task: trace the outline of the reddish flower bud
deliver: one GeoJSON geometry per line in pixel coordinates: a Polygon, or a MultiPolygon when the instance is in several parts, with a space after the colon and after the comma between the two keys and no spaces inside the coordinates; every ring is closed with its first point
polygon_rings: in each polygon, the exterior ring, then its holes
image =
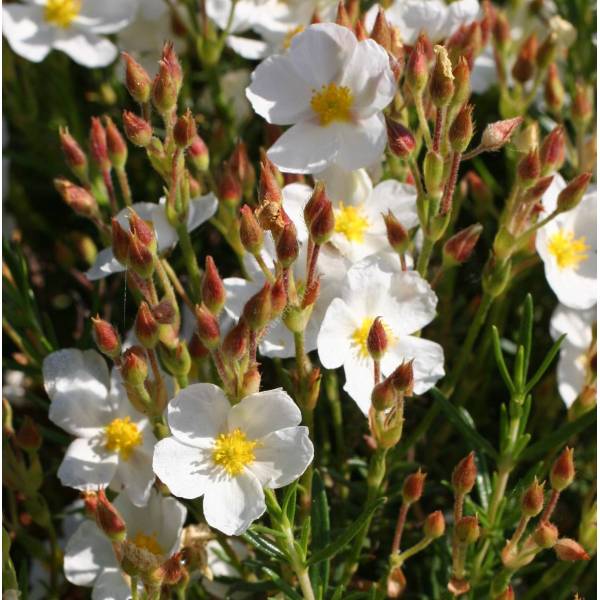
{"type": "Polygon", "coordinates": [[[472,489],[475,484],[477,473],[477,468],[475,462],[474,452],[470,452],[466,457],[462,459],[454,469],[452,475],[452,484],[455,494],[460,495],[468,494],[472,489]]]}
{"type": "Polygon", "coordinates": [[[129,246],[129,258],[128,265],[137,275],[144,279],[147,279],[151,277],[154,271],[154,254],[150,247],[135,235],[131,235],[129,246]]]}
{"type": "Polygon", "coordinates": [[[269,159],[265,155],[262,159],[260,165],[259,192],[259,200],[260,204],[267,204],[273,202],[281,205],[282,199],[282,193],[274,173],[274,167],[269,159]]]}
{"type": "Polygon", "coordinates": [[[156,305],[152,307],[152,313],[157,322],[162,325],[166,325],[175,323],[177,316],[177,308],[171,300],[167,299],[163,299],[156,305]]]}
{"type": "Polygon", "coordinates": [[[100,489],[97,494],[96,520],[99,527],[107,536],[112,542],[119,542],[124,540],[126,536],[126,525],[123,519],[115,507],[111,504],[106,495],[104,490],[100,489]]]}
{"type": "Polygon", "coordinates": [[[168,115],[176,108],[179,91],[178,83],[173,77],[168,64],[163,58],[159,62],[159,71],[154,80],[152,86],[152,102],[159,114],[164,115],[168,115]]]}
{"type": "Polygon", "coordinates": [[[36,451],[40,449],[43,439],[38,427],[34,421],[28,416],[25,417],[15,437],[15,441],[18,447],[26,451],[36,451]]]}
{"type": "Polygon", "coordinates": [[[385,223],[388,241],[391,247],[399,254],[403,255],[407,250],[410,240],[409,234],[407,230],[393,214],[389,209],[387,215],[382,215],[385,223]]]}
{"type": "Polygon", "coordinates": [[[452,105],[457,106],[465,104],[468,101],[471,94],[471,73],[468,62],[463,55],[459,59],[457,64],[453,71],[454,79],[454,94],[452,98],[452,105]]]}
{"type": "Polygon", "coordinates": [[[398,392],[407,396],[411,396],[413,392],[414,378],[413,360],[409,360],[401,363],[389,377],[392,381],[395,388],[398,392]]]}
{"type": "Polygon", "coordinates": [[[527,517],[533,517],[538,515],[542,511],[544,504],[544,486],[538,482],[537,478],[534,478],[534,480],[524,493],[521,499],[521,507],[523,515],[527,517]]]}
{"type": "Polygon", "coordinates": [[[539,154],[537,148],[534,148],[525,155],[520,161],[517,166],[517,176],[521,185],[526,187],[536,181],[540,175],[541,171],[541,166],[539,154]]]}
{"type": "Polygon", "coordinates": [[[115,328],[108,322],[97,316],[91,318],[92,324],[92,332],[96,345],[101,352],[107,356],[114,359],[121,355],[121,343],[119,335],[115,328]]]}
{"type": "Polygon", "coordinates": [[[417,472],[408,475],[404,481],[402,491],[402,495],[404,503],[411,504],[416,502],[422,497],[426,476],[426,474],[422,472],[420,468],[417,472]]]}
{"type": "Polygon", "coordinates": [[[550,186],[554,178],[553,174],[548,176],[537,180],[535,184],[527,189],[525,200],[527,202],[534,202],[540,199],[550,186]]]}
{"type": "Polygon", "coordinates": [[[238,141],[235,146],[232,154],[229,160],[230,167],[240,182],[241,182],[244,194],[248,196],[253,194],[256,181],[256,175],[255,170],[249,159],[246,145],[243,141],[238,141]]]}
{"type": "Polygon", "coordinates": [[[147,147],[152,139],[153,131],[151,124],[147,121],[131,112],[127,111],[123,111],[122,119],[125,133],[130,142],[139,147],[147,147]]]}
{"type": "Polygon", "coordinates": [[[354,32],[356,37],[359,42],[369,39],[369,36],[361,19],[356,21],[354,28],[354,32]]]}
{"type": "Polygon", "coordinates": [[[316,245],[323,245],[330,239],[334,232],[335,224],[335,219],[332,204],[328,199],[327,201],[323,202],[321,209],[314,217],[311,222],[309,230],[311,238],[316,245]]]}
{"type": "Polygon", "coordinates": [[[487,151],[493,151],[498,150],[510,141],[513,134],[523,121],[522,116],[495,122],[487,125],[482,135],[480,147],[487,151]]]}
{"type": "Polygon", "coordinates": [[[469,171],[465,176],[471,195],[475,201],[484,204],[492,201],[493,197],[493,194],[487,185],[475,171],[469,171]]]}
{"type": "Polygon", "coordinates": [[[187,376],[191,367],[191,358],[186,342],[180,339],[174,348],[170,348],[163,344],[159,345],[160,356],[164,365],[170,374],[176,377],[187,376]]]}
{"type": "Polygon", "coordinates": [[[458,542],[460,543],[469,545],[474,543],[479,539],[480,531],[478,520],[476,516],[463,516],[455,525],[455,531],[458,542]]]}
{"type": "Polygon", "coordinates": [[[126,52],[122,52],[122,56],[125,62],[125,83],[128,90],[133,99],[139,103],[143,104],[149,101],[150,97],[152,83],[149,75],[145,69],[126,52]]]}
{"type": "Polygon", "coordinates": [[[299,246],[297,237],[296,228],[291,221],[285,224],[276,242],[276,251],[278,260],[284,268],[291,266],[298,256],[299,252],[299,246]]]}
{"type": "Polygon", "coordinates": [[[252,296],[246,303],[243,310],[243,318],[250,330],[259,331],[265,327],[271,318],[271,286],[267,281],[258,293],[252,296]]]}
{"type": "Polygon", "coordinates": [[[105,118],[106,128],[106,134],[108,154],[113,167],[121,170],[125,165],[127,160],[128,152],[126,143],[118,129],[112,120],[108,117],[105,118]]]}
{"type": "Polygon", "coordinates": [[[98,117],[92,117],[91,121],[90,136],[90,152],[93,160],[98,167],[102,170],[110,170],[111,166],[111,162],[108,155],[107,137],[106,132],[98,117]]]}
{"type": "Polygon", "coordinates": [[[460,110],[450,127],[448,133],[448,139],[453,150],[460,153],[464,152],[469,144],[473,135],[473,123],[472,119],[473,105],[469,104],[465,104],[460,110]]]}
{"type": "Polygon", "coordinates": [[[162,585],[173,586],[177,585],[182,578],[186,576],[186,570],[183,559],[183,552],[177,552],[160,565],[150,576],[151,580],[162,585]]]}
{"type": "Polygon", "coordinates": [[[550,523],[542,521],[538,525],[533,533],[533,540],[538,547],[544,549],[552,548],[557,542],[559,533],[557,527],[550,523]]]}
{"type": "Polygon", "coordinates": [[[574,449],[566,447],[560,455],[555,461],[551,469],[550,476],[550,480],[552,489],[560,492],[567,488],[573,481],[575,476],[574,455],[574,449]]]}
{"type": "Polygon", "coordinates": [[[167,41],[163,46],[161,59],[165,64],[171,77],[175,82],[179,93],[183,80],[183,73],[180,65],[179,60],[174,48],[173,42],[167,41]]]}
{"type": "Polygon", "coordinates": [[[248,348],[249,329],[246,323],[242,318],[238,322],[226,335],[223,342],[222,349],[226,357],[233,361],[238,361],[242,359],[246,353],[248,348]]]}
{"type": "Polygon", "coordinates": [[[112,218],[111,222],[112,242],[112,248],[114,256],[122,265],[127,266],[129,263],[130,249],[131,237],[130,233],[123,229],[116,218],[112,218]]]}
{"type": "Polygon", "coordinates": [[[254,365],[248,369],[244,375],[243,379],[242,388],[242,395],[244,396],[252,394],[258,392],[260,388],[261,378],[260,372],[257,366],[254,365]]]}
{"type": "Polygon", "coordinates": [[[393,383],[392,379],[388,377],[374,386],[371,395],[371,404],[376,411],[383,411],[388,409],[395,405],[398,395],[393,383]]]}
{"type": "Polygon", "coordinates": [[[135,333],[142,346],[146,348],[154,348],[158,342],[159,336],[159,325],[154,316],[148,304],[144,301],[142,301],[139,306],[134,327],[135,333]]]}
{"type": "Polygon", "coordinates": [[[310,229],[313,220],[323,209],[330,201],[325,191],[325,186],[323,181],[317,181],[310,197],[303,210],[304,220],[308,229],[310,229]]]}
{"type": "Polygon", "coordinates": [[[537,36],[533,32],[525,41],[521,47],[518,54],[512,70],[512,74],[515,80],[521,83],[525,83],[533,77],[535,71],[538,46],[537,36]]]}
{"type": "Polygon", "coordinates": [[[389,345],[388,338],[386,331],[381,318],[377,317],[372,323],[367,336],[367,347],[369,354],[373,360],[380,360],[385,353],[389,345]]]}
{"type": "Polygon", "coordinates": [[[405,126],[400,123],[387,118],[386,118],[388,145],[392,153],[402,158],[408,158],[413,152],[416,146],[416,142],[414,137],[410,131],[405,126]]]}
{"type": "Polygon", "coordinates": [[[433,47],[436,55],[436,61],[432,73],[429,88],[432,102],[438,108],[443,107],[449,104],[454,94],[454,76],[452,70],[452,65],[445,47],[438,45],[433,47]]]}
{"type": "Polygon", "coordinates": [[[212,257],[208,255],[205,260],[205,271],[202,279],[201,292],[202,302],[214,315],[218,315],[221,311],[225,303],[226,297],[226,293],[224,285],[212,257]]]}
{"type": "Polygon", "coordinates": [[[196,306],[195,311],[198,328],[198,335],[203,344],[210,349],[214,349],[219,345],[220,339],[220,330],[218,321],[209,309],[205,305],[201,304],[196,306]]]}
{"type": "Polygon", "coordinates": [[[565,212],[574,209],[580,202],[588,187],[592,174],[588,172],[580,174],[570,181],[566,187],[560,192],[557,201],[557,212],[565,212]]]}
{"type": "Polygon", "coordinates": [[[545,71],[554,60],[555,58],[558,45],[558,37],[555,31],[551,31],[544,40],[537,51],[536,60],[537,68],[541,71],[545,71]]]}
{"type": "Polygon", "coordinates": [[[64,201],[75,213],[83,217],[92,218],[98,216],[98,207],[95,199],[85,188],[78,186],[67,180],[62,178],[58,178],[54,180],[54,185],[64,201]]]}
{"type": "Polygon", "coordinates": [[[424,536],[431,539],[436,539],[443,536],[445,532],[445,521],[442,512],[438,510],[429,514],[426,518],[423,527],[424,536]]]}
{"type": "Polygon", "coordinates": [[[552,172],[560,170],[564,162],[565,154],[565,144],[564,131],[561,126],[557,126],[547,135],[542,144],[540,150],[540,158],[542,169],[542,176],[547,175],[552,172]]]}
{"type": "Polygon", "coordinates": [[[564,102],[564,88],[559,75],[557,66],[554,63],[549,66],[546,80],[544,88],[544,99],[550,111],[556,114],[561,112],[564,102]]]}
{"type": "Polygon", "coordinates": [[[144,350],[141,346],[132,346],[123,353],[121,365],[121,373],[125,382],[135,387],[144,383],[148,375],[148,367],[144,350]]]}
{"type": "Polygon", "coordinates": [[[271,288],[271,320],[272,320],[280,316],[284,311],[287,304],[287,294],[283,277],[280,275],[273,284],[271,288]]]}
{"type": "Polygon", "coordinates": [[[221,202],[228,206],[237,207],[241,201],[242,193],[241,184],[227,163],[224,163],[221,175],[219,179],[217,192],[220,203],[221,202]]]}
{"type": "Polygon", "coordinates": [[[385,11],[380,7],[372,29],[370,37],[390,53],[391,47],[391,29],[385,15],[385,11]]]}
{"type": "Polygon", "coordinates": [[[197,136],[196,122],[190,109],[188,108],[184,115],[178,117],[173,129],[173,136],[177,145],[181,148],[186,148],[191,145],[197,136]]]}
{"type": "Polygon", "coordinates": [[[136,213],[134,209],[130,207],[128,211],[129,226],[132,234],[134,236],[146,247],[152,252],[156,252],[157,243],[153,224],[150,222],[143,219],[136,213]]]}
{"type": "Polygon", "coordinates": [[[352,30],[352,23],[349,16],[347,11],[343,0],[340,0],[337,7],[337,11],[335,23],[338,25],[345,27],[352,30]]]}
{"type": "Polygon", "coordinates": [[[584,561],[590,560],[590,556],[580,544],[574,540],[569,538],[560,538],[554,546],[554,549],[559,560],[572,562],[575,561],[586,560],[584,561]]]}
{"type": "Polygon", "coordinates": [[[594,110],[590,97],[589,90],[582,84],[578,83],[575,87],[575,93],[572,99],[571,112],[571,116],[573,123],[577,129],[586,129],[592,119],[594,110]]]}
{"type": "Polygon", "coordinates": [[[196,135],[187,150],[187,155],[194,168],[198,170],[201,174],[207,172],[210,160],[209,151],[205,143],[199,135],[196,135]]]}
{"type": "Polygon", "coordinates": [[[444,260],[450,265],[458,265],[468,261],[483,230],[483,226],[478,223],[466,228],[460,231],[447,240],[443,248],[444,260]]]}
{"type": "Polygon", "coordinates": [[[494,41],[501,53],[508,48],[508,46],[511,40],[510,24],[504,12],[498,12],[492,30],[494,41]]]}
{"type": "Polygon", "coordinates": [[[254,255],[258,254],[262,248],[264,236],[263,232],[250,206],[246,205],[241,207],[240,214],[240,239],[246,251],[254,255]]]}
{"type": "Polygon", "coordinates": [[[86,181],[88,176],[88,162],[87,157],[76,140],[70,134],[67,128],[61,127],[59,129],[60,144],[66,163],[76,177],[81,181],[86,181]]]}
{"type": "Polygon", "coordinates": [[[409,87],[414,96],[420,94],[426,86],[428,78],[428,61],[425,47],[427,42],[425,35],[421,35],[418,39],[411,52],[406,67],[405,76],[409,87]]]}
{"type": "Polygon", "coordinates": [[[188,345],[188,347],[190,354],[193,359],[202,359],[206,357],[210,354],[209,351],[200,339],[199,335],[196,333],[194,333],[188,345]]]}

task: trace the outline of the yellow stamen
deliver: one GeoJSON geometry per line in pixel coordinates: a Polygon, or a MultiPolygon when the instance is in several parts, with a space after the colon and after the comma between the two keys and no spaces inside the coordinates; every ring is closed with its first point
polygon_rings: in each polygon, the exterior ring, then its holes
{"type": "MultiPolygon", "coordinates": [[[[351,345],[357,349],[359,358],[368,358],[369,354],[367,346],[367,340],[370,329],[376,317],[365,317],[359,327],[351,335],[351,345]]],[[[382,320],[381,321],[387,336],[389,345],[393,344],[394,336],[390,327],[382,320]]]]}
{"type": "Polygon", "coordinates": [[[214,463],[223,468],[230,476],[237,476],[245,469],[243,468],[255,460],[254,450],[257,446],[257,442],[253,440],[248,440],[245,434],[239,429],[234,429],[233,431],[220,434],[215,441],[212,458],[214,463]]]}
{"type": "Polygon", "coordinates": [[[586,240],[585,236],[576,239],[573,231],[560,230],[553,234],[549,241],[547,246],[548,250],[555,258],[559,269],[571,268],[577,270],[581,262],[586,260],[589,256],[587,252],[590,250],[590,246],[586,244],[586,240]]]}
{"type": "Polygon", "coordinates": [[[77,17],[81,9],[81,0],[47,0],[44,10],[44,17],[45,21],[51,24],[65,29],[69,27],[74,19],[77,17]]]}
{"type": "Polygon", "coordinates": [[[157,540],[157,535],[155,531],[151,535],[147,535],[139,531],[131,541],[138,547],[146,550],[156,555],[161,555],[165,553],[157,540]]]}
{"type": "Polygon", "coordinates": [[[128,460],[134,448],[140,445],[143,440],[143,435],[139,430],[136,424],[132,423],[130,417],[125,417],[124,419],[116,418],[110,424],[105,427],[105,435],[106,439],[105,446],[107,450],[119,453],[120,457],[125,460],[128,460]]]}
{"type": "Polygon", "coordinates": [[[314,91],[310,102],[311,107],[318,117],[321,125],[326,126],[335,121],[351,121],[351,108],[354,100],[350,88],[331,83],[323,86],[320,91],[314,91]]]}
{"type": "Polygon", "coordinates": [[[350,242],[363,243],[365,232],[369,226],[369,222],[362,209],[361,206],[346,206],[341,202],[335,214],[335,231],[344,235],[350,242]]]}
{"type": "Polygon", "coordinates": [[[284,38],[283,43],[283,47],[286,51],[290,48],[293,38],[298,34],[304,31],[305,27],[301,25],[297,25],[297,26],[289,29],[284,38]]]}

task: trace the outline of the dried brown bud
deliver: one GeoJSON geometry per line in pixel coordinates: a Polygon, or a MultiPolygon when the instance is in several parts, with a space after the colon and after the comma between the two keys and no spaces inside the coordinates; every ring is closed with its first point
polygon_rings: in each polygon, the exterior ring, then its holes
{"type": "Polygon", "coordinates": [[[332,204],[328,199],[322,205],[321,209],[312,219],[309,230],[311,238],[316,245],[322,245],[328,242],[334,232],[335,226],[335,219],[332,204]]]}
{"type": "Polygon", "coordinates": [[[517,166],[517,176],[521,185],[527,187],[536,181],[540,175],[541,171],[541,166],[539,154],[537,148],[534,148],[525,155],[520,161],[517,166]]]}
{"type": "Polygon", "coordinates": [[[398,254],[402,255],[407,251],[410,240],[409,234],[407,230],[393,214],[390,210],[388,213],[382,215],[385,223],[387,236],[388,241],[390,245],[398,254]]]}
{"type": "Polygon", "coordinates": [[[498,150],[510,141],[513,134],[523,121],[522,116],[495,122],[487,125],[482,135],[480,147],[488,151],[493,151],[498,150]]]}
{"type": "Polygon", "coordinates": [[[574,449],[566,447],[560,455],[555,461],[550,472],[550,480],[552,489],[560,492],[567,488],[573,481],[575,476],[574,455],[574,449]]]}
{"type": "Polygon", "coordinates": [[[440,108],[449,104],[452,99],[454,92],[454,75],[452,69],[452,65],[445,46],[435,45],[434,49],[436,60],[431,77],[430,84],[430,93],[432,101],[436,107],[440,108]]]}
{"type": "Polygon", "coordinates": [[[391,33],[390,26],[386,18],[384,9],[380,7],[373,26],[370,37],[390,53],[391,50],[391,33]]]}
{"type": "Polygon", "coordinates": [[[299,252],[299,246],[297,237],[296,228],[293,223],[290,221],[285,224],[276,242],[276,251],[278,260],[284,268],[291,266],[298,256],[299,252]]]}
{"type": "Polygon", "coordinates": [[[477,473],[477,468],[475,462],[475,457],[474,452],[470,452],[467,456],[460,461],[453,471],[452,476],[452,484],[455,494],[460,495],[468,494],[471,491],[475,484],[477,473]]]}
{"type": "Polygon", "coordinates": [[[523,515],[529,517],[533,517],[537,515],[542,511],[544,504],[544,486],[538,482],[537,478],[534,478],[534,480],[524,493],[521,499],[521,507],[523,515]]]}
{"type": "Polygon", "coordinates": [[[274,173],[274,167],[269,159],[265,155],[261,161],[260,177],[259,182],[259,200],[260,204],[267,204],[273,202],[281,205],[282,199],[282,193],[274,173]]]}

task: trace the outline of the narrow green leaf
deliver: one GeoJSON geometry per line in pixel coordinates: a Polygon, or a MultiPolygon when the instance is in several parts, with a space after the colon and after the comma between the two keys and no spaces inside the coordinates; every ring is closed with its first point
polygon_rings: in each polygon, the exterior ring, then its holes
{"type": "Polygon", "coordinates": [[[448,419],[463,436],[473,449],[484,451],[496,461],[498,457],[497,452],[487,440],[480,435],[472,425],[467,422],[461,413],[445,396],[439,389],[433,387],[430,392],[445,414],[448,419]]]}
{"type": "Polygon", "coordinates": [[[302,552],[302,556],[306,556],[307,552],[308,544],[310,538],[311,530],[311,517],[307,516],[302,524],[300,539],[300,545],[302,552]]]}
{"type": "Polygon", "coordinates": [[[533,319],[533,315],[534,309],[532,296],[528,292],[523,305],[523,313],[520,330],[519,339],[519,343],[523,346],[524,350],[523,373],[525,379],[527,376],[532,347],[533,319]]]}
{"type": "Polygon", "coordinates": [[[335,590],[333,596],[332,594],[331,600],[342,600],[343,596],[342,595],[347,587],[343,584],[340,584],[335,590]]]}
{"type": "Polygon", "coordinates": [[[247,530],[242,536],[245,540],[255,548],[271,558],[284,562],[288,562],[287,556],[273,543],[267,540],[257,533],[251,530],[247,530]]]}
{"type": "Polygon", "coordinates": [[[566,335],[564,334],[558,338],[546,355],[540,366],[526,385],[524,391],[525,393],[529,393],[533,387],[537,384],[549,367],[557,354],[566,335]]]}
{"type": "Polygon", "coordinates": [[[500,341],[499,333],[497,328],[494,324],[492,327],[492,339],[495,358],[500,373],[511,395],[515,393],[515,387],[513,383],[504,359],[500,341]]]}
{"type": "Polygon", "coordinates": [[[299,478],[291,484],[286,488],[284,498],[282,504],[282,512],[287,515],[287,517],[291,525],[294,525],[296,506],[296,501],[299,478]]]}
{"type": "Polygon", "coordinates": [[[339,535],[336,539],[321,550],[313,554],[308,561],[308,565],[316,564],[321,561],[329,559],[345,548],[351,540],[355,537],[377,509],[386,502],[386,497],[381,497],[370,503],[354,522],[339,535]]]}
{"type": "Polygon", "coordinates": [[[278,587],[284,593],[286,598],[293,600],[302,600],[302,597],[274,571],[266,567],[262,567],[263,573],[269,577],[273,581],[274,585],[278,587]]]}
{"type": "Polygon", "coordinates": [[[526,377],[524,369],[525,357],[525,348],[521,345],[519,345],[517,350],[513,372],[513,379],[516,390],[520,393],[523,388],[525,383],[526,377]]]}
{"type": "Polygon", "coordinates": [[[522,413],[519,422],[519,436],[522,436],[525,432],[527,425],[532,403],[532,398],[530,394],[527,394],[524,401],[522,408],[522,413]]]}
{"type": "MultiPolygon", "coordinates": [[[[316,469],[313,474],[312,489],[311,521],[312,525],[312,544],[313,552],[319,551],[327,546],[330,542],[330,529],[329,506],[325,487],[318,471],[316,469]]],[[[330,563],[327,559],[320,563],[311,567],[311,581],[313,577],[318,585],[322,585],[324,589],[327,589],[330,575],[330,563]]]]}
{"type": "Polygon", "coordinates": [[[531,434],[526,433],[522,435],[515,446],[513,453],[513,458],[517,458],[523,451],[529,443],[531,439],[531,434]]]}

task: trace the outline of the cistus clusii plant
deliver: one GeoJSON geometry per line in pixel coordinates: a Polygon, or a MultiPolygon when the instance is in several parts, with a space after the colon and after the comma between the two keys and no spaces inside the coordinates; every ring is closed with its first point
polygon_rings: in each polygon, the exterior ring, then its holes
{"type": "Polygon", "coordinates": [[[595,3],[585,0],[386,0],[47,0],[3,2],[3,175],[3,599],[210,600],[214,599],[343,600],[421,599],[568,600],[596,597],[596,353],[597,252],[595,3]]]}

